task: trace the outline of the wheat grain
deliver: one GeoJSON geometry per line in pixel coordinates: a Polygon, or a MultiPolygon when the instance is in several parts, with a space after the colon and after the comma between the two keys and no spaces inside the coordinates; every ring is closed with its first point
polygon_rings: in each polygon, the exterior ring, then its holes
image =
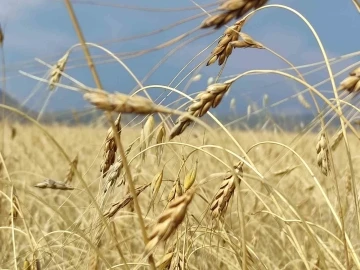
{"type": "Polygon", "coordinates": [[[65,183],[52,180],[53,179],[45,179],[43,182],[39,183],[34,186],[35,187],[43,189],[49,188],[50,189],[67,190],[73,190],[74,188],[65,184],[65,183]]]}
{"type": "MultiPolygon", "coordinates": [[[[112,126],[108,130],[106,139],[105,144],[103,156],[103,160],[100,166],[100,171],[104,177],[106,176],[109,169],[113,164],[115,161],[115,157],[117,149],[117,148],[112,126]]],[[[120,134],[122,129],[121,126],[121,115],[120,113],[114,123],[116,130],[117,133],[120,134]]]]}
{"type": "Polygon", "coordinates": [[[197,161],[191,171],[185,176],[184,183],[184,190],[185,192],[189,189],[191,188],[195,181],[197,172],[197,166],[198,162],[197,161]]]}
{"type": "MultiPolygon", "coordinates": [[[[162,144],[165,140],[166,136],[166,132],[165,127],[163,122],[158,129],[155,138],[156,136],[156,144],[162,144]]],[[[156,148],[156,153],[157,163],[160,164],[161,158],[163,153],[164,145],[158,145],[156,148]]]]}
{"type": "Polygon", "coordinates": [[[118,93],[114,93],[112,94],[100,91],[92,91],[84,94],[84,99],[88,101],[99,109],[111,112],[126,113],[151,114],[156,112],[165,113],[172,113],[172,110],[165,107],[154,104],[151,100],[140,96],[129,96],[124,94],[118,93]]]}
{"type": "Polygon", "coordinates": [[[339,144],[343,138],[343,133],[341,129],[336,135],[335,138],[334,138],[332,143],[331,146],[332,151],[335,151],[339,144]]]}
{"type": "Polygon", "coordinates": [[[301,94],[300,93],[297,97],[297,98],[300,103],[300,104],[304,106],[304,108],[309,109],[311,108],[311,105],[306,101],[305,97],[301,94]]]}
{"type": "Polygon", "coordinates": [[[241,20],[237,22],[232,26],[226,29],[223,35],[220,39],[217,45],[211,53],[210,58],[207,63],[207,67],[208,66],[212,64],[218,60],[218,65],[222,65],[225,61],[231,54],[233,49],[233,45],[231,45],[231,43],[238,40],[241,29],[245,22],[245,21],[241,20]]]}
{"type": "Polygon", "coordinates": [[[339,87],[338,88],[339,92],[340,90],[344,90],[350,92],[356,92],[360,91],[360,67],[357,68],[348,74],[350,75],[347,77],[341,82],[339,87]]]}
{"type": "Polygon", "coordinates": [[[70,184],[73,180],[75,172],[76,168],[77,170],[78,160],[78,155],[76,155],[74,159],[70,162],[69,168],[64,181],[65,184],[70,184]]]}
{"type": "MultiPolygon", "coordinates": [[[[126,206],[131,202],[133,201],[133,197],[129,191],[126,196],[120,201],[113,204],[112,205],[104,214],[104,217],[109,218],[113,217],[118,211],[126,206]]],[[[137,196],[142,192],[149,186],[152,184],[150,183],[148,183],[148,184],[140,186],[141,187],[136,188],[136,194],[137,196]]]]}
{"type": "MultiPolygon", "coordinates": [[[[141,131],[140,140],[140,151],[142,151],[149,147],[150,145],[150,143],[154,134],[153,131],[154,131],[155,121],[153,116],[151,115],[150,115],[144,125],[141,131]]],[[[141,153],[142,160],[145,160],[146,156],[146,152],[145,151],[141,153]]]]}
{"type": "Polygon", "coordinates": [[[176,198],[182,195],[183,194],[181,184],[179,179],[177,179],[174,184],[168,195],[168,199],[167,197],[168,202],[170,202],[174,200],[176,198]]]}
{"type": "Polygon", "coordinates": [[[60,80],[62,75],[61,73],[64,71],[67,61],[69,57],[69,51],[67,51],[62,58],[59,59],[57,63],[53,66],[52,67],[50,73],[49,86],[50,90],[53,90],[55,87],[57,83],[59,83],[60,80]]]}
{"type": "Polygon", "coordinates": [[[256,9],[266,4],[268,0],[227,0],[220,5],[218,9],[221,13],[213,15],[204,20],[201,25],[201,28],[208,28],[213,27],[216,29],[218,29],[226,24],[233,19],[237,19],[243,16],[252,9],[256,9]]]}
{"type": "Polygon", "coordinates": [[[157,270],[162,270],[169,269],[169,267],[171,263],[172,259],[174,255],[174,254],[175,253],[171,252],[166,254],[161,258],[162,259],[158,261],[156,265],[157,270]]]}
{"type": "Polygon", "coordinates": [[[152,190],[152,195],[154,199],[156,197],[159,190],[161,186],[163,178],[163,168],[159,173],[155,175],[153,179],[151,184],[152,190]]]}
{"type": "Polygon", "coordinates": [[[26,258],[23,264],[22,270],[31,270],[31,264],[30,263],[26,258]]]}
{"type": "MultiPolygon", "coordinates": [[[[187,113],[195,117],[201,117],[211,108],[209,107],[215,108],[219,105],[225,93],[230,89],[231,83],[228,83],[218,83],[208,86],[206,90],[198,94],[193,103],[187,109],[187,113]]],[[[189,126],[192,121],[186,114],[179,117],[176,122],[174,126],[170,132],[170,139],[174,138],[174,137],[183,133],[185,129],[189,126]]]]}
{"type": "Polygon", "coordinates": [[[192,200],[195,191],[196,190],[192,189],[182,195],[171,202],[169,204],[162,214],[158,217],[156,223],[153,228],[149,236],[149,241],[145,248],[145,252],[148,253],[161,241],[165,241],[172,235],[183,220],[185,216],[188,206],[192,200]]]}
{"type": "Polygon", "coordinates": [[[317,163],[320,168],[322,173],[326,176],[327,176],[330,169],[329,162],[329,156],[327,144],[325,134],[323,130],[319,135],[317,145],[316,144],[317,159],[317,163]]]}
{"type": "MultiPolygon", "coordinates": [[[[123,162],[121,156],[118,156],[117,161],[110,167],[109,172],[107,178],[107,183],[108,183],[104,190],[104,194],[110,187],[115,186],[116,182],[116,181],[120,175],[121,171],[123,167],[123,162]]],[[[134,145],[135,141],[131,143],[125,151],[125,156],[128,156],[131,150],[133,145],[134,145]]],[[[124,184],[124,181],[121,181],[120,185],[124,184]]]]}
{"type": "Polygon", "coordinates": [[[227,176],[224,178],[222,183],[214,198],[213,202],[211,204],[210,209],[212,218],[215,219],[223,217],[225,213],[228,206],[230,200],[234,192],[236,185],[235,181],[239,181],[240,184],[241,179],[243,176],[243,162],[239,162],[236,166],[234,166],[235,173],[234,175],[232,171],[229,171],[227,176]]]}
{"type": "Polygon", "coordinates": [[[239,33],[242,40],[238,40],[230,42],[229,45],[233,47],[234,48],[251,48],[264,49],[264,46],[260,43],[256,41],[251,37],[248,34],[242,33],[241,32],[239,33]]]}

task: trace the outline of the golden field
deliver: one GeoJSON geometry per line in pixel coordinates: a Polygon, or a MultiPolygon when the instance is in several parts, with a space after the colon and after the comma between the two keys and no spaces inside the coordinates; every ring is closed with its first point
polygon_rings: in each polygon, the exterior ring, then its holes
{"type": "MultiPolygon", "coordinates": [[[[316,150],[317,134],[307,134],[296,140],[297,134],[231,130],[232,138],[218,129],[216,138],[198,128],[185,133],[165,146],[159,166],[157,162],[155,137],[151,142],[143,162],[139,152],[139,141],[135,143],[127,157],[136,187],[152,182],[155,175],[164,169],[163,180],[157,197],[153,200],[151,186],[145,189],[138,197],[147,230],[151,230],[153,223],[167,205],[167,199],[175,179],[179,178],[183,190],[186,175],[198,161],[195,183],[197,189],[184,220],[173,235],[164,243],[160,243],[155,250],[155,261],[159,262],[173,247],[172,264],[177,260],[179,264],[171,267],[191,269],[240,269],[243,261],[242,245],[245,240],[247,251],[246,262],[248,269],[313,269],[322,264],[328,269],[345,269],[344,247],[340,225],[340,203],[342,207],[350,262],[353,268],[359,255],[358,227],[346,151],[341,143],[332,154],[336,168],[327,177],[322,174],[316,163],[316,150]],[[237,156],[243,156],[237,144],[246,151],[257,172],[244,165],[244,177],[230,200],[224,221],[216,226],[208,208],[228,169],[225,164],[237,162],[237,156]],[[339,188],[340,202],[335,189],[336,183],[339,188]],[[225,154],[221,147],[225,147],[230,155],[225,154]]],[[[38,126],[15,124],[6,128],[4,153],[5,165],[1,169],[1,255],[0,264],[3,269],[21,268],[26,258],[30,263],[37,259],[44,269],[121,269],[125,267],[119,252],[123,255],[130,269],[145,267],[149,263],[143,257],[144,246],[137,216],[131,203],[121,209],[110,219],[106,221],[109,226],[104,229],[99,246],[94,246],[94,238],[104,219],[99,217],[99,210],[105,213],[113,203],[123,200],[129,192],[127,185],[116,186],[121,182],[123,175],[118,178],[115,186],[101,204],[106,177],[102,178],[99,169],[102,160],[104,141],[107,132],[106,128],[91,126],[44,126],[42,131],[38,126]],[[70,166],[65,154],[71,159],[78,155],[78,173],[71,183],[75,190],[40,189],[33,186],[48,178],[58,181],[63,181],[70,166]],[[12,217],[10,196],[16,191],[20,212],[12,217]],[[95,201],[100,208],[95,208],[95,201]]],[[[125,148],[140,136],[141,128],[125,128],[121,132],[121,139],[125,148]]],[[[354,136],[349,136],[351,149],[359,149],[359,143],[354,136]]],[[[355,154],[353,161],[355,176],[359,173],[355,154]]]]}

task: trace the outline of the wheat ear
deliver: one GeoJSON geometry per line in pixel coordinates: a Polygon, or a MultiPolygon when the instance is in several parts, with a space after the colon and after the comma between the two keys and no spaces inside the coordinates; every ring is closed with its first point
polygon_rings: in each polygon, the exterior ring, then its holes
{"type": "MultiPolygon", "coordinates": [[[[193,103],[187,109],[187,113],[195,117],[201,117],[211,108],[209,107],[215,108],[219,105],[222,99],[225,94],[229,89],[231,85],[231,83],[224,82],[226,83],[218,83],[208,86],[206,90],[198,94],[195,99],[193,103]]],[[[183,133],[185,129],[189,126],[192,121],[186,114],[180,116],[177,120],[174,126],[170,132],[170,139],[174,138],[174,137],[183,133]]]]}
{"type": "Polygon", "coordinates": [[[207,28],[214,27],[216,30],[223,26],[229,22],[233,19],[237,19],[241,17],[251,10],[256,9],[266,4],[269,0],[227,0],[221,4],[218,8],[219,14],[212,15],[203,21],[200,28],[207,28]]]}
{"type": "Polygon", "coordinates": [[[230,200],[233,195],[234,191],[236,187],[236,182],[234,181],[239,181],[240,184],[241,179],[243,176],[243,162],[239,162],[234,168],[235,173],[234,175],[232,171],[229,171],[227,176],[225,177],[224,178],[218,191],[217,192],[213,201],[211,204],[210,209],[212,218],[215,219],[222,218],[224,215],[228,206],[230,200]]]}
{"type": "Polygon", "coordinates": [[[153,228],[149,236],[149,241],[145,248],[145,253],[150,253],[153,248],[161,241],[165,241],[172,235],[183,220],[185,216],[188,207],[195,193],[195,189],[189,190],[181,196],[175,199],[169,203],[167,207],[164,211],[157,219],[156,223],[153,228]]]}

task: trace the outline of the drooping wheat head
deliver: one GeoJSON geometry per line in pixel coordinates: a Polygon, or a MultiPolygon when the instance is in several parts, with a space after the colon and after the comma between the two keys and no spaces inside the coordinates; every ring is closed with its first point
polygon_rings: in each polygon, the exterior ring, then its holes
{"type": "Polygon", "coordinates": [[[225,61],[231,54],[233,49],[231,42],[237,41],[239,37],[239,33],[241,32],[241,29],[245,22],[244,20],[240,20],[230,27],[225,30],[223,35],[220,39],[217,45],[211,53],[209,61],[207,62],[207,66],[208,66],[212,64],[218,60],[218,65],[222,65],[225,61]]]}
{"type": "Polygon", "coordinates": [[[241,182],[241,178],[243,177],[243,164],[242,160],[241,162],[234,166],[235,174],[231,171],[229,171],[223,180],[219,189],[216,194],[212,203],[211,204],[210,209],[212,218],[215,219],[222,218],[226,212],[227,207],[236,187],[235,180],[241,182]]]}
{"type": "Polygon", "coordinates": [[[148,255],[156,245],[161,241],[165,241],[174,233],[177,228],[182,222],[185,216],[188,207],[195,193],[195,189],[189,190],[181,196],[175,199],[169,203],[167,207],[164,211],[157,219],[156,223],[153,227],[149,236],[149,241],[145,247],[145,251],[148,255]]]}
{"type": "Polygon", "coordinates": [[[77,170],[78,160],[78,155],[76,155],[76,157],[70,162],[68,171],[65,177],[64,183],[67,184],[71,184],[71,181],[72,183],[74,176],[76,168],[77,170]]]}
{"type": "Polygon", "coordinates": [[[125,113],[150,114],[157,112],[164,113],[171,113],[171,110],[163,106],[157,105],[150,100],[141,96],[129,96],[124,94],[118,93],[108,93],[101,91],[92,91],[84,94],[84,99],[88,101],[99,109],[106,111],[112,112],[125,113]]]}
{"type": "MultiPolygon", "coordinates": [[[[195,117],[201,117],[211,108],[209,107],[215,108],[219,105],[222,99],[225,94],[229,89],[231,85],[231,83],[224,82],[226,83],[218,83],[208,86],[206,90],[198,94],[191,105],[187,109],[187,113],[195,117]]],[[[180,116],[177,120],[169,135],[170,139],[174,138],[174,137],[183,133],[185,129],[189,126],[192,121],[186,114],[180,116]]]]}
{"type": "MultiPolygon", "coordinates": [[[[100,166],[100,173],[101,171],[103,177],[105,177],[106,176],[109,169],[113,164],[115,161],[115,159],[117,148],[113,131],[112,127],[111,126],[108,130],[106,138],[102,162],[100,166]]],[[[114,123],[117,133],[120,134],[122,129],[121,126],[121,115],[120,113],[114,123]]]]}
{"type": "Polygon", "coordinates": [[[55,87],[57,83],[59,83],[60,80],[62,75],[61,73],[64,71],[67,61],[69,57],[69,51],[67,51],[62,58],[60,58],[56,64],[51,68],[50,73],[49,86],[50,90],[53,90],[55,87]]]}
{"type": "Polygon", "coordinates": [[[359,67],[350,72],[348,77],[347,77],[341,82],[339,87],[338,88],[339,91],[343,90],[347,91],[351,93],[360,91],[360,67],[359,67]]]}
{"type": "Polygon", "coordinates": [[[317,159],[317,163],[322,173],[326,176],[327,176],[329,171],[330,171],[329,156],[329,154],[326,139],[324,131],[322,131],[319,136],[318,139],[317,146],[316,144],[317,159]]]}
{"type": "Polygon", "coordinates": [[[207,28],[214,27],[216,30],[223,26],[229,22],[233,19],[237,19],[243,16],[252,9],[256,9],[266,4],[269,0],[228,0],[223,2],[218,8],[219,14],[212,15],[204,20],[201,25],[201,28],[207,28]]]}
{"type": "MultiPolygon", "coordinates": [[[[116,182],[120,175],[123,167],[123,162],[121,156],[118,156],[116,162],[111,166],[107,175],[107,184],[104,190],[104,193],[111,187],[115,186],[116,182]]],[[[134,145],[135,141],[131,143],[125,151],[125,156],[128,156],[131,150],[133,145],[134,145]]],[[[119,185],[120,185],[124,184],[123,180],[119,185]]]]}

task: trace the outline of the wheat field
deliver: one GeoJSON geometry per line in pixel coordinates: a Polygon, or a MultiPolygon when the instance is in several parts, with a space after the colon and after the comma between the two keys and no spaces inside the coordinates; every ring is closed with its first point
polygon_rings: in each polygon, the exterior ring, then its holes
{"type": "MultiPolygon", "coordinates": [[[[360,269],[360,251],[359,168],[357,151],[360,147],[357,94],[360,90],[360,65],[356,63],[335,74],[331,67],[339,58],[329,58],[318,35],[309,22],[296,11],[286,6],[271,4],[266,0],[227,0],[216,4],[216,8],[197,27],[185,34],[211,29],[219,32],[219,38],[211,45],[206,59],[199,62],[198,68],[219,65],[218,74],[207,81],[207,87],[187,94],[188,86],[199,76],[197,67],[181,78],[189,83],[184,89],[162,81],[155,85],[143,84],[117,55],[99,44],[87,43],[70,0],[64,0],[65,6],[79,42],[67,50],[53,65],[37,60],[49,69],[43,79],[32,72],[19,71],[22,75],[44,84],[49,94],[66,89],[82,97],[95,115],[85,125],[74,112],[71,124],[50,120],[46,116],[46,102],[36,116],[1,102],[0,201],[0,269],[40,270],[45,269],[178,269],[294,269],[298,270],[333,269],[360,269]],[[318,84],[311,85],[295,65],[243,31],[244,27],[257,12],[268,8],[280,8],[298,17],[310,30],[324,58],[320,64],[328,73],[328,79],[318,84]],[[280,102],[270,103],[268,93],[263,96],[261,109],[249,103],[246,113],[229,122],[214,114],[230,91],[241,78],[252,74],[281,76],[299,84],[306,89],[283,100],[288,101],[292,98],[314,114],[312,120],[305,124],[299,121],[291,121],[291,129],[283,127],[281,121],[270,113],[270,108],[277,108],[280,102]],[[282,60],[294,74],[285,70],[249,70],[226,79],[220,77],[234,49],[265,50],[282,60]],[[138,84],[133,91],[113,93],[104,88],[88,48],[97,48],[120,65],[138,84]],[[96,86],[89,87],[66,73],[74,48],[81,49],[96,86]],[[332,97],[326,97],[319,87],[329,81],[332,97]],[[255,126],[248,121],[255,115],[260,115],[255,126]],[[177,96],[175,101],[168,101],[165,92],[177,96]],[[339,80],[340,74],[345,74],[345,79],[339,80]]],[[[157,47],[161,49],[182,40],[181,36],[157,47]]],[[[0,26],[0,45],[6,42],[6,36],[0,26]]],[[[236,99],[231,99],[230,108],[236,108],[236,99]]],[[[201,53],[194,51],[195,61],[201,53]]],[[[3,83],[7,77],[3,71],[3,83]]]]}
{"type": "MultiPolygon", "coordinates": [[[[163,170],[163,180],[157,197],[153,200],[151,187],[146,188],[138,197],[146,225],[150,226],[167,205],[168,195],[178,177],[182,188],[187,174],[198,161],[195,183],[198,187],[198,193],[188,210],[186,219],[171,240],[156,248],[156,262],[160,261],[171,249],[176,248],[171,260],[179,260],[185,255],[187,267],[191,269],[237,269],[242,260],[241,247],[243,229],[248,252],[247,263],[249,269],[303,269],[305,261],[314,270],[319,263],[321,251],[328,269],[338,269],[344,260],[341,232],[336,220],[339,214],[339,204],[332,179],[322,175],[316,163],[316,151],[312,145],[316,145],[317,135],[311,134],[302,137],[298,142],[292,142],[297,134],[254,131],[232,131],[234,138],[246,149],[263,142],[252,149],[248,154],[256,168],[264,178],[265,183],[276,191],[270,195],[262,183],[262,179],[249,169],[245,168],[242,183],[231,199],[222,226],[214,227],[209,206],[228,168],[206,152],[225,162],[221,149],[210,149],[222,140],[228,150],[236,152],[237,146],[223,132],[219,141],[196,130],[184,135],[187,146],[180,145],[166,146],[158,165],[155,149],[148,149],[144,162],[139,155],[139,142],[135,143],[128,157],[136,187],[151,183],[155,175],[163,170]],[[199,148],[195,153],[190,146],[204,147],[204,153],[199,148]],[[183,165],[180,161],[186,157],[188,161],[183,165]],[[244,217],[244,229],[239,223],[244,217]],[[334,209],[335,213],[331,212],[328,202],[334,209]],[[306,221],[307,230],[302,220],[306,221]],[[291,151],[283,146],[291,147],[291,151]]],[[[5,150],[6,175],[3,169],[1,212],[1,265],[12,268],[15,260],[21,266],[26,259],[31,262],[34,258],[40,260],[43,269],[61,268],[66,269],[95,269],[95,262],[101,270],[106,266],[104,260],[113,267],[124,267],[116,247],[117,243],[130,268],[148,265],[141,255],[144,249],[136,214],[131,203],[120,209],[109,221],[111,234],[104,229],[100,244],[95,254],[87,241],[94,239],[99,221],[93,200],[99,201],[103,196],[103,188],[106,184],[106,177],[101,179],[99,171],[104,143],[105,128],[84,126],[77,127],[55,126],[45,127],[51,138],[35,125],[13,125],[16,135],[11,139],[11,129],[7,128],[7,146],[5,150]],[[75,190],[36,189],[35,185],[49,178],[59,182],[65,179],[69,163],[62,151],[70,157],[78,156],[78,169],[84,183],[75,174],[71,184],[75,190]],[[16,189],[20,211],[13,210],[8,195],[16,189]],[[12,182],[13,190],[7,183],[8,179],[12,182]]],[[[344,149],[338,148],[333,155],[347,235],[356,253],[359,244],[355,209],[351,189],[350,173],[344,149]]],[[[106,212],[115,202],[120,202],[130,193],[124,184],[115,188],[100,209],[106,212]]],[[[122,143],[127,147],[142,130],[134,128],[123,128],[122,143]]],[[[355,148],[359,148],[359,141],[350,136],[350,144],[355,148]]],[[[360,172],[358,166],[354,166],[355,175],[360,172]]],[[[236,161],[235,156],[229,159],[236,161]]]]}

